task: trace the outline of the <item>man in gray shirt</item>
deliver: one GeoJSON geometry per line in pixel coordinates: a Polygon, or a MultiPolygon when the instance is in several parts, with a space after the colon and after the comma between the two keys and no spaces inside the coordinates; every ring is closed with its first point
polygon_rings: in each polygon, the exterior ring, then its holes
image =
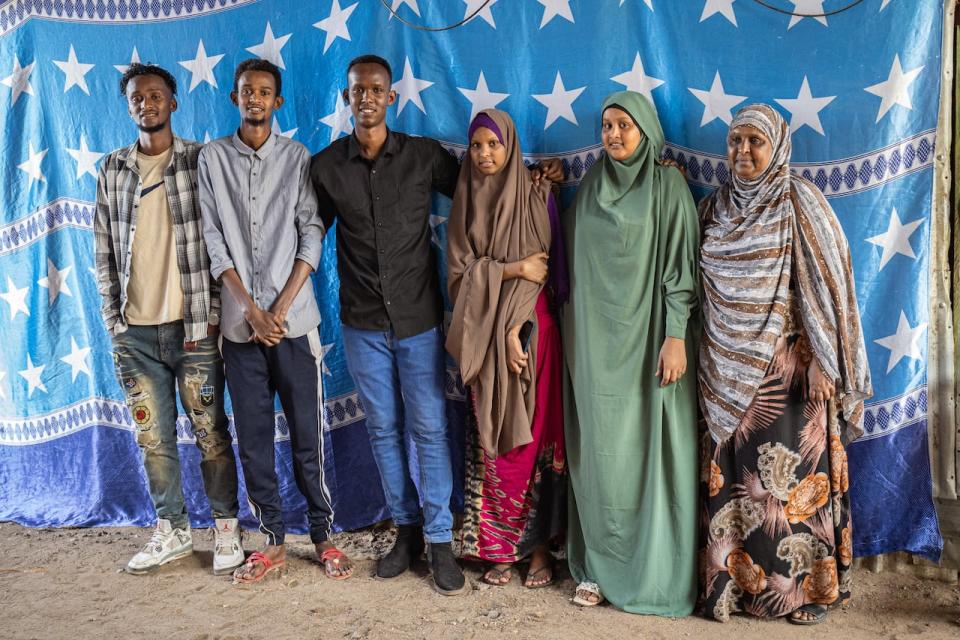
{"type": "Polygon", "coordinates": [[[243,118],[238,132],[210,143],[200,153],[198,170],[199,196],[212,277],[222,280],[221,345],[248,497],[268,543],[233,574],[235,582],[253,583],[279,571],[285,563],[284,524],[275,466],[274,429],[274,396],[278,393],[288,424],[297,486],[306,499],[310,535],[328,577],[341,580],[352,575],[351,561],[328,540],[333,520],[333,507],[324,476],[321,367],[320,315],[309,278],[321,258],[324,230],[309,177],[310,155],[304,145],[270,132],[272,113],[282,105],[280,71],[269,61],[250,59],[237,66],[231,98],[243,118]]]}

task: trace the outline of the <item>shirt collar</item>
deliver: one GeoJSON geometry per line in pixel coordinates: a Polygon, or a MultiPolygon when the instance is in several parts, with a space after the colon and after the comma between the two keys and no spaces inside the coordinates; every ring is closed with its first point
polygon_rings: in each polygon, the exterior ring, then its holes
{"type": "MultiPolygon", "coordinates": [[[[127,168],[138,173],[137,166],[137,156],[139,149],[139,139],[125,149],[124,154],[121,155],[119,159],[127,168]]],[[[174,134],[173,139],[173,156],[185,153],[186,149],[182,139],[174,134]]]]}
{"type": "Polygon", "coordinates": [[[254,155],[261,159],[266,159],[276,147],[277,143],[277,134],[272,132],[262,146],[258,150],[253,150],[240,139],[239,130],[234,132],[232,139],[232,143],[236,150],[245,155],[254,155]]]}
{"type": "MultiPolygon", "coordinates": [[[[386,141],[383,149],[380,155],[383,156],[396,154],[399,148],[399,142],[396,135],[388,127],[386,141]]],[[[358,157],[364,159],[361,152],[361,148],[354,131],[350,136],[348,144],[348,159],[352,160],[358,157]]]]}

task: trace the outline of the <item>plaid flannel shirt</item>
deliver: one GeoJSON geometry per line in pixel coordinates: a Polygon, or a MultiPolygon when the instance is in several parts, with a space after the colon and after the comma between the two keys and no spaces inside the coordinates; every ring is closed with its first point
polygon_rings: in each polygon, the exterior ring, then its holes
{"type": "MultiPolygon", "coordinates": [[[[142,184],[137,164],[138,141],[131,145],[112,152],[101,164],[97,185],[96,213],[94,222],[95,250],[98,289],[102,297],[101,315],[108,331],[114,336],[126,330],[125,311],[131,264],[130,255],[135,235],[142,184]]],[[[196,341],[206,337],[208,324],[219,325],[220,286],[209,274],[209,260],[203,236],[201,216],[197,194],[197,159],[203,145],[174,136],[171,164],[164,170],[164,184],[172,219],[182,288],[185,340],[196,341]]]]}

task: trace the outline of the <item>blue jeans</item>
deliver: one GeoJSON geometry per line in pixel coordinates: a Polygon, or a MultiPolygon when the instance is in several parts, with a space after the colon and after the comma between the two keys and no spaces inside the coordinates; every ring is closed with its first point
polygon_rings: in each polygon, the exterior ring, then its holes
{"type": "Polygon", "coordinates": [[[442,333],[438,327],[408,338],[398,339],[393,332],[357,330],[344,325],[342,331],[348,368],[355,382],[366,413],[366,422],[372,449],[380,474],[388,506],[396,524],[423,524],[425,539],[431,543],[451,542],[453,521],[450,506],[453,481],[444,387],[445,357],[442,333]],[[415,449],[419,485],[423,503],[422,519],[417,489],[411,478],[405,433],[410,433],[415,449]]]}
{"type": "Polygon", "coordinates": [[[237,517],[238,512],[236,463],[223,402],[224,380],[223,366],[215,336],[201,340],[194,351],[183,350],[184,331],[182,321],[150,326],[132,326],[112,339],[116,371],[136,428],[136,440],[141,450],[150,495],[159,518],[169,520],[174,528],[186,528],[188,521],[182,488],[176,424],[178,414],[175,390],[179,388],[181,402],[190,421],[201,457],[200,467],[206,494],[215,518],[237,517]]]}

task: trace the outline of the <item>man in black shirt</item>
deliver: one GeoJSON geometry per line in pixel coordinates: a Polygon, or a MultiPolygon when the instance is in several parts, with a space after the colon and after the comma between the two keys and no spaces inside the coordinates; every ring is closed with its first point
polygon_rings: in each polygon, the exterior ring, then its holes
{"type": "MultiPolygon", "coordinates": [[[[338,219],[337,243],[342,331],[348,366],[367,414],[367,426],[387,501],[399,533],[393,549],[378,562],[376,575],[388,579],[402,574],[422,551],[424,537],[429,545],[429,560],[436,589],[447,596],[462,592],[466,583],[451,549],[453,519],[449,506],[453,483],[444,393],[445,355],[442,328],[442,297],[431,249],[430,210],[432,190],[452,198],[460,163],[435,140],[390,131],[385,123],[387,109],[396,101],[389,62],[377,56],[367,55],[354,59],[348,66],[348,88],[342,97],[350,104],[356,126],[353,135],[336,141],[312,159],[311,175],[327,230],[338,219]],[[421,516],[417,489],[410,476],[404,433],[408,428],[416,447],[423,512],[421,516]]],[[[544,172],[550,178],[563,176],[559,161],[550,161],[544,172]]]]}

